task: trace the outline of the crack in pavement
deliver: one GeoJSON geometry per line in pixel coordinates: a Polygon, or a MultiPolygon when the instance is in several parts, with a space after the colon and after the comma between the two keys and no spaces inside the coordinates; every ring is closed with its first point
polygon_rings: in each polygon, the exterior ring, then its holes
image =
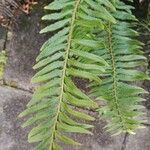
{"type": "MultiPolygon", "coordinates": [[[[121,150],[126,150],[126,146],[130,135],[128,134],[130,133],[126,133],[124,137],[124,141],[123,139],[121,150]]],[[[150,124],[148,123],[142,123],[144,126],[149,127],[150,127],[150,124]]]]}
{"type": "Polygon", "coordinates": [[[150,127],[150,124],[148,123],[142,123],[144,126],[149,127],[150,127]]]}
{"type": "Polygon", "coordinates": [[[128,141],[129,135],[129,133],[126,133],[124,137],[124,141],[123,139],[121,150],[125,150],[126,148],[126,146],[128,141]]]}
{"type": "Polygon", "coordinates": [[[2,47],[4,48],[1,50],[6,50],[6,48],[8,37],[8,33],[9,33],[8,29],[6,29],[6,33],[4,39],[4,43],[2,47]]]}
{"type": "MultiPolygon", "coordinates": [[[[10,84],[12,83],[4,79],[4,76],[0,81],[0,86],[10,87],[15,89],[18,90],[19,90],[30,93],[31,94],[33,94],[33,90],[28,89],[24,89],[26,88],[20,86],[19,88],[17,85],[10,84]]],[[[4,40],[4,41],[1,47],[2,49],[0,50],[6,51],[7,45],[7,43],[10,37],[9,36],[9,35],[11,31],[7,30],[9,29],[4,28],[5,32],[3,38],[1,39],[0,40],[4,40]]]]}
{"type": "Polygon", "coordinates": [[[1,84],[0,85],[2,87],[8,87],[18,90],[30,93],[31,94],[33,94],[33,91],[31,90],[26,89],[22,87],[17,87],[9,85],[5,83],[1,84]]]}

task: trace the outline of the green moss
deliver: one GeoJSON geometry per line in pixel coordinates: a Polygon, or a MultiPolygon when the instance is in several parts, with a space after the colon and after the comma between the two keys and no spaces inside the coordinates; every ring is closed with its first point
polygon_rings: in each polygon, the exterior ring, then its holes
{"type": "Polygon", "coordinates": [[[7,59],[5,52],[6,51],[2,51],[1,53],[0,51],[0,79],[2,79],[4,72],[4,67],[6,63],[7,59]]]}

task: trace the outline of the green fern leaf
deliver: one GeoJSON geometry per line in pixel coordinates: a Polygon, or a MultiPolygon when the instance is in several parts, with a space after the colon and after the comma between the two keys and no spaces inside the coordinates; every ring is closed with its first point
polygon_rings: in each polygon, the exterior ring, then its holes
{"type": "Polygon", "coordinates": [[[100,114],[106,117],[111,118],[111,121],[106,127],[108,131],[114,134],[118,134],[124,132],[132,133],[138,128],[142,127],[141,120],[137,119],[140,114],[141,116],[139,104],[143,99],[137,96],[142,93],[148,93],[143,89],[133,85],[133,81],[145,80],[149,79],[148,75],[143,72],[136,70],[135,66],[136,67],[147,64],[146,59],[142,54],[141,50],[142,43],[135,39],[138,34],[132,28],[132,22],[136,21],[135,17],[131,14],[131,7],[118,0],[116,0],[115,6],[117,11],[112,14],[116,18],[117,22],[116,24],[108,23],[107,26],[107,31],[102,31],[99,35],[100,41],[102,37],[106,37],[104,41],[105,45],[105,48],[96,50],[96,55],[100,56],[106,60],[110,66],[103,75],[104,78],[101,85],[98,86],[93,83],[91,85],[92,90],[91,94],[104,100],[107,102],[106,106],[99,109],[100,114]]]}
{"type": "Polygon", "coordinates": [[[37,62],[33,69],[38,69],[38,71],[32,79],[32,82],[41,84],[34,93],[32,99],[27,105],[27,109],[19,115],[23,117],[27,115],[33,115],[23,125],[23,127],[34,125],[34,127],[28,135],[28,139],[30,143],[35,142],[39,142],[38,146],[34,149],[39,150],[58,150],[62,149],[59,143],[63,142],[68,144],[79,145],[79,143],[66,136],[65,132],[92,134],[89,130],[92,126],[87,124],[78,123],[72,119],[75,118],[89,121],[93,121],[95,118],[79,110],[82,108],[91,109],[89,108],[95,109],[99,107],[95,102],[79,89],[75,85],[72,80],[72,77],[81,77],[99,83],[101,82],[99,75],[103,72],[108,65],[104,59],[94,54],[93,51],[96,48],[101,48],[105,46],[100,42],[95,40],[93,30],[97,27],[101,30],[104,26],[104,22],[109,20],[113,23],[115,22],[115,18],[109,13],[105,7],[110,9],[115,12],[115,8],[109,1],[103,2],[99,0],[95,1],[85,0],[86,1],[78,0],[55,0],[44,8],[46,9],[55,11],[52,14],[46,15],[41,19],[46,20],[52,20],[55,22],[49,25],[40,32],[42,33],[53,32],[57,32],[43,44],[39,55],[36,60],[37,62]],[[89,22],[90,26],[85,27],[84,22],[89,22]],[[86,58],[86,63],[81,62],[86,58]],[[103,15],[96,16],[99,13],[103,15]]]}

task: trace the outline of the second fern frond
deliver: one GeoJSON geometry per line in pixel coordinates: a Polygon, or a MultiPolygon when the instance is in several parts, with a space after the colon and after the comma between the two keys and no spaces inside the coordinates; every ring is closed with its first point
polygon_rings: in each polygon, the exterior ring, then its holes
{"type": "Polygon", "coordinates": [[[104,115],[106,117],[111,118],[111,122],[106,126],[108,131],[110,131],[114,134],[118,134],[122,132],[134,133],[135,129],[142,127],[141,121],[137,119],[140,114],[141,116],[140,107],[141,109],[140,102],[144,100],[137,95],[144,93],[148,93],[143,89],[132,84],[135,81],[144,80],[149,79],[148,75],[140,71],[136,70],[136,68],[142,65],[147,65],[146,58],[142,55],[143,53],[141,50],[143,44],[136,39],[138,33],[133,30],[132,22],[136,21],[135,17],[131,14],[131,7],[117,0],[116,3],[116,7],[117,11],[112,15],[116,18],[117,22],[116,24],[108,23],[105,31],[99,34],[103,34],[103,37],[106,37],[104,41],[105,45],[105,49],[97,49],[96,53],[107,61],[110,66],[103,75],[104,79],[101,85],[98,86],[92,85],[92,95],[101,98],[107,102],[106,106],[99,109],[100,114],[104,115]]]}

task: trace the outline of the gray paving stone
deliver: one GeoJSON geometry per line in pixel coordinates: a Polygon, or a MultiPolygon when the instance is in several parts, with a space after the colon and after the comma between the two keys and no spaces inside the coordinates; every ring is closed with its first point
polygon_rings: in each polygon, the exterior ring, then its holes
{"type": "Polygon", "coordinates": [[[43,12],[43,7],[40,7],[42,5],[43,1],[42,0],[35,8],[30,14],[31,15],[23,15],[16,21],[18,24],[12,32],[13,33],[9,32],[9,37],[6,46],[6,50],[8,58],[4,78],[8,83],[9,84],[13,84],[18,87],[22,87],[26,89],[29,89],[33,86],[30,84],[30,80],[34,73],[32,67],[35,63],[35,59],[39,52],[39,50],[44,41],[47,39],[45,35],[40,35],[39,32],[42,27],[41,26],[42,24],[40,20],[43,12]],[[39,7],[38,11],[36,7],[38,7],[39,7]]]}
{"type": "Polygon", "coordinates": [[[22,129],[21,126],[23,120],[17,118],[18,114],[22,111],[24,110],[26,103],[30,100],[30,96],[31,96],[29,93],[18,90],[16,90],[12,88],[4,87],[0,87],[0,150],[18,150],[22,149],[23,150],[30,150],[32,146],[27,143],[27,133],[28,129],[22,129]]]}
{"type": "MultiPolygon", "coordinates": [[[[12,88],[4,87],[0,87],[0,150],[31,150],[32,146],[28,144],[27,139],[27,134],[29,130],[30,129],[22,129],[20,126],[25,119],[23,120],[17,118],[18,114],[23,110],[24,110],[26,104],[30,99],[31,95],[29,93],[18,90],[16,90],[12,88]]],[[[64,146],[64,150],[121,150],[121,145],[123,141],[124,135],[112,138],[103,128],[105,126],[106,122],[102,120],[97,121],[93,122],[93,125],[96,125],[95,129],[93,129],[93,136],[75,134],[73,136],[76,140],[81,142],[82,144],[83,142],[83,146],[79,147],[64,146]]]]}
{"type": "Polygon", "coordinates": [[[128,141],[127,140],[126,150],[150,150],[150,129],[148,126],[146,129],[137,131],[136,135],[130,135],[128,141]]]}
{"type": "MultiPolygon", "coordinates": [[[[145,129],[141,129],[137,130],[136,134],[134,135],[130,135],[128,140],[127,141],[126,146],[126,150],[150,150],[150,126],[146,126],[146,128],[145,129]]],[[[147,120],[148,120],[147,124],[150,124],[150,111],[147,110],[147,120]]]]}

